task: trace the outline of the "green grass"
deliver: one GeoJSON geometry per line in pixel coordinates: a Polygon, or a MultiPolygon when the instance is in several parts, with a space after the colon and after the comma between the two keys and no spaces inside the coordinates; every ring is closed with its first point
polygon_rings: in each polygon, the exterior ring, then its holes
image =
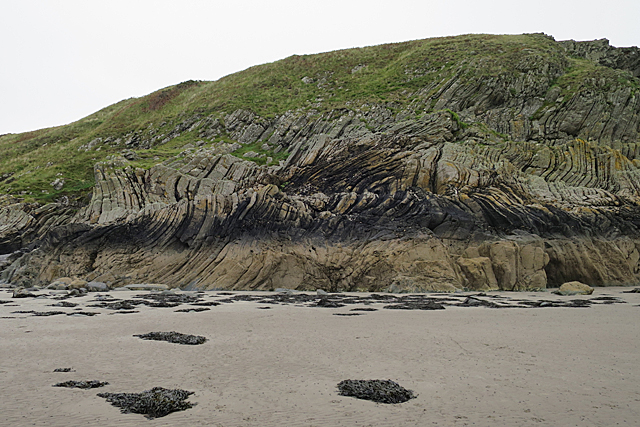
{"type": "Polygon", "coordinates": [[[471,126],[470,124],[463,122],[457,113],[449,109],[444,110],[448,112],[449,112],[459,128],[464,129],[465,129],[471,126]]]}
{"type": "Polygon", "coordinates": [[[262,149],[263,141],[254,142],[256,143],[243,145],[239,148],[231,153],[233,155],[242,159],[252,161],[258,164],[263,165],[267,164],[267,157],[271,157],[273,159],[267,165],[277,165],[280,160],[286,160],[289,154],[287,151],[283,150],[275,154],[272,149],[266,150],[262,149]],[[249,152],[254,152],[260,155],[265,155],[262,157],[244,157],[244,154],[249,152]]]}
{"type": "Polygon", "coordinates": [[[594,90],[602,92],[607,92],[612,90],[616,87],[628,87],[635,91],[640,90],[640,79],[630,77],[627,72],[601,66],[584,59],[571,58],[569,67],[564,74],[555,81],[554,85],[562,88],[562,95],[566,96],[574,93],[579,90],[594,90]]]}

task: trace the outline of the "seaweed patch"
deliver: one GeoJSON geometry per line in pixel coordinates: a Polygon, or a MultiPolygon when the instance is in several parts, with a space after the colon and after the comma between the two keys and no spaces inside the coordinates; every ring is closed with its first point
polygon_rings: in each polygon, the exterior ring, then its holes
{"type": "Polygon", "coordinates": [[[194,392],[177,389],[170,390],[159,387],[155,388],[138,393],[97,393],[98,396],[104,398],[114,406],[119,407],[122,413],[134,413],[141,414],[150,419],[162,417],[174,412],[186,410],[197,404],[184,401],[194,392]]]}
{"type": "MultiPolygon", "coordinates": [[[[101,382],[96,380],[86,381],[75,381],[71,380],[69,381],[63,382],[52,385],[55,387],[78,388],[85,389],[97,388],[102,387],[109,384],[108,382],[101,382]]],[[[57,371],[60,372],[69,372],[67,371],[57,371]]]]}
{"type": "Polygon", "coordinates": [[[385,403],[392,404],[405,402],[416,397],[412,391],[404,388],[395,382],[390,380],[343,380],[337,386],[342,396],[354,397],[359,399],[370,400],[379,403],[385,403]]]}
{"type": "Polygon", "coordinates": [[[134,335],[134,337],[138,337],[145,340],[149,340],[166,341],[172,343],[182,344],[189,345],[197,345],[205,343],[207,341],[206,337],[179,333],[174,331],[169,332],[151,332],[146,334],[134,335]]]}

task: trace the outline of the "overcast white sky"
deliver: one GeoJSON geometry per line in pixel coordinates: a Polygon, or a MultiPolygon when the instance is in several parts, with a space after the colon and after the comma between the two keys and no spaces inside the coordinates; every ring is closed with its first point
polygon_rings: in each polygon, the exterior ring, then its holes
{"type": "Polygon", "coordinates": [[[607,37],[614,46],[640,46],[640,0],[591,1],[587,0],[425,0],[421,1],[399,0],[229,0],[225,1],[211,0],[0,0],[0,134],[21,132],[69,123],[125,98],[142,96],[161,88],[187,80],[213,80],[251,66],[278,60],[294,54],[305,54],[432,37],[473,33],[512,34],[543,31],[558,39],[590,40],[607,37]]]}

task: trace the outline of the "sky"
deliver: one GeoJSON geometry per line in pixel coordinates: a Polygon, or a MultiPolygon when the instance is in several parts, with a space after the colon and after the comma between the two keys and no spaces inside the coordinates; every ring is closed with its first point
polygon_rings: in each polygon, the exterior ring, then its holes
{"type": "Polygon", "coordinates": [[[0,0],[0,134],[17,133],[70,123],[123,99],[138,97],[186,80],[214,80],[252,66],[275,61],[290,56],[434,37],[475,33],[508,34],[543,32],[561,40],[588,40],[608,38],[613,46],[640,46],[640,0],[610,0],[605,2],[588,0],[455,0],[392,0],[260,0],[174,0],[0,0]]]}

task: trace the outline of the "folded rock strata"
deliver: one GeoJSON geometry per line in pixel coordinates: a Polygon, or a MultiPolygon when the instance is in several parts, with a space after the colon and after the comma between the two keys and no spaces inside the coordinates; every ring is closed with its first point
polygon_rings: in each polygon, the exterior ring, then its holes
{"type": "Polygon", "coordinates": [[[39,207],[13,205],[0,209],[0,250],[5,253],[16,251],[0,276],[3,281],[18,284],[46,284],[61,276],[74,276],[118,286],[134,283],[160,283],[188,289],[304,289],[388,291],[512,290],[540,289],[576,280],[594,286],[638,284],[639,280],[640,92],[624,85],[615,86],[616,73],[638,74],[638,49],[621,51],[601,42],[562,42],[552,59],[532,53],[523,55],[515,74],[463,78],[461,73],[435,87],[423,88],[423,101],[434,106],[432,112],[397,111],[391,103],[317,114],[294,111],[269,119],[241,109],[225,116],[193,119],[190,129],[204,135],[224,133],[237,143],[188,150],[175,158],[146,170],[131,168],[124,157],[95,165],[96,184],[90,204],[76,212],[58,205],[39,207]],[[612,74],[568,98],[552,82],[567,71],[569,54],[605,65],[612,74]],[[274,152],[286,150],[290,155],[278,164],[261,164],[231,154],[238,146],[262,143],[274,152]]]}

